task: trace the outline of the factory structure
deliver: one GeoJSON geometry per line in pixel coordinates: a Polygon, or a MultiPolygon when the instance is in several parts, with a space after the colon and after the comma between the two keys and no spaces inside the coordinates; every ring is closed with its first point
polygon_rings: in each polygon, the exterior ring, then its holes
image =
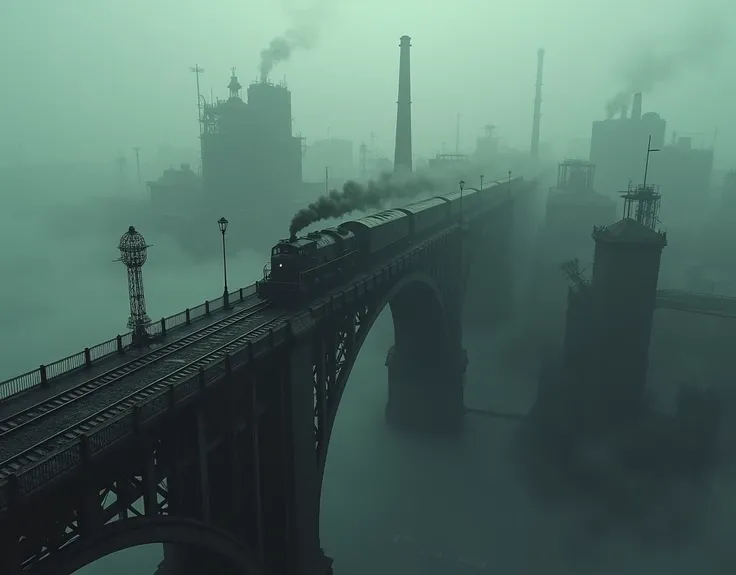
{"type": "Polygon", "coordinates": [[[228,233],[229,245],[236,249],[240,247],[261,248],[273,242],[272,231],[261,215],[268,212],[276,221],[289,219],[297,206],[303,205],[306,194],[302,182],[303,137],[292,135],[291,93],[284,83],[275,84],[265,77],[247,87],[247,103],[242,94],[243,89],[233,68],[226,99],[212,99],[209,103],[201,95],[199,110],[201,150],[201,174],[196,174],[185,164],[178,170],[167,170],[158,181],[148,183],[153,208],[166,231],[175,234],[189,251],[203,255],[215,252],[218,239],[214,222],[226,212],[232,225],[228,233]]]}
{"type": "Polygon", "coordinates": [[[266,78],[251,84],[247,90],[247,104],[241,96],[242,87],[233,71],[228,87],[228,99],[205,104],[202,111],[202,170],[203,184],[208,200],[220,211],[227,209],[231,214],[233,209],[248,214],[253,201],[257,201],[262,209],[274,207],[287,201],[299,199],[302,180],[302,138],[292,135],[291,93],[285,84],[274,84],[266,78]]]}
{"type": "Polygon", "coordinates": [[[641,93],[635,93],[629,115],[627,106],[622,106],[617,116],[593,122],[592,129],[589,160],[596,165],[596,179],[599,190],[607,195],[614,196],[628,189],[633,181],[640,181],[645,169],[645,154],[649,137],[656,153],[650,158],[649,172],[653,180],[658,182],[666,201],[662,216],[670,226],[679,227],[702,223],[707,213],[707,205],[710,200],[710,187],[713,164],[713,148],[698,149],[694,147],[692,137],[678,137],[674,131],[668,142],[665,138],[666,121],[654,112],[643,112],[643,97],[641,93]]]}
{"type": "Polygon", "coordinates": [[[530,319],[534,324],[529,326],[530,333],[536,334],[537,341],[542,347],[559,340],[564,328],[565,316],[565,303],[568,285],[559,272],[560,262],[575,258],[586,266],[591,262],[593,253],[590,241],[590,231],[594,225],[611,224],[617,220],[616,205],[611,198],[596,191],[595,186],[596,167],[591,161],[577,160],[566,160],[559,164],[556,185],[550,188],[547,197],[544,220],[538,236],[534,274],[536,279],[531,284],[534,292],[530,297],[535,309],[530,319]]]}

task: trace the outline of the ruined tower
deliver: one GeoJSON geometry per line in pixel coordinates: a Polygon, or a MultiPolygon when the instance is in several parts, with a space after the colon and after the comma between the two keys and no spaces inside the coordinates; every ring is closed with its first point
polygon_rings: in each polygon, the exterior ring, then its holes
{"type": "Polygon", "coordinates": [[[537,52],[538,61],[537,65],[536,86],[532,132],[531,141],[531,154],[532,158],[537,158],[539,151],[540,126],[541,118],[542,86],[545,49],[539,49],[537,52]]]}
{"type": "Polygon", "coordinates": [[[626,417],[636,410],[641,398],[647,379],[649,345],[655,305],[661,254],[667,243],[666,233],[655,230],[660,196],[652,186],[643,185],[624,195],[626,202],[624,218],[615,224],[594,228],[595,252],[592,282],[592,311],[597,348],[595,360],[600,397],[606,401],[608,415],[615,418],[626,417]]]}
{"type": "Polygon", "coordinates": [[[400,38],[400,60],[396,132],[394,171],[412,171],[412,145],[411,122],[411,98],[410,75],[410,37],[405,35],[400,38]]]}

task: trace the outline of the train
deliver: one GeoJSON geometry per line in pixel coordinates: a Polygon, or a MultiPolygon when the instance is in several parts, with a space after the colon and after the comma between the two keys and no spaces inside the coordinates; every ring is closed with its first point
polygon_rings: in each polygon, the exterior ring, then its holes
{"type": "Polygon", "coordinates": [[[522,178],[518,177],[481,190],[472,188],[418,201],[402,207],[390,209],[340,224],[336,227],[311,232],[302,237],[293,237],[281,240],[272,248],[270,260],[264,267],[263,279],[255,283],[258,294],[278,305],[291,307],[317,297],[354,276],[358,270],[437,232],[453,221],[460,223],[463,219],[491,209],[503,201],[522,178]]]}

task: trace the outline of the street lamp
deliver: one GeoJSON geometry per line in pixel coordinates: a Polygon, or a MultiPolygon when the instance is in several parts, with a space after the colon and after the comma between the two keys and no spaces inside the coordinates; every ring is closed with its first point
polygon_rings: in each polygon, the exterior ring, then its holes
{"type": "Polygon", "coordinates": [[[221,216],[217,223],[222,236],[222,247],[223,261],[224,281],[223,304],[224,309],[229,309],[229,295],[227,279],[227,266],[226,253],[225,234],[229,223],[227,219],[221,216]]]}
{"type": "Polygon", "coordinates": [[[482,205],[483,195],[482,196],[483,185],[484,175],[481,174],[480,177],[480,193],[481,191],[480,197],[480,201],[482,205]]]}
{"type": "Polygon", "coordinates": [[[463,218],[463,192],[465,184],[464,180],[460,180],[459,182],[460,194],[460,221],[462,224],[463,218]]]}

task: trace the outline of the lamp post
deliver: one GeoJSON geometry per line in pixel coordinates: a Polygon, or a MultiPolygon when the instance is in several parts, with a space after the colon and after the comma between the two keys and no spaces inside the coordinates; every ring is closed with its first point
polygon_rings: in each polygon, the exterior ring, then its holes
{"type": "Polygon", "coordinates": [[[482,201],[483,197],[482,192],[483,188],[483,184],[484,176],[482,173],[480,176],[480,190],[481,194],[480,195],[480,200],[482,206],[482,201]]]}
{"type": "Polygon", "coordinates": [[[227,266],[226,253],[225,234],[229,223],[227,219],[221,216],[217,223],[222,236],[222,247],[223,261],[224,281],[223,304],[224,309],[229,309],[229,295],[227,279],[227,266]]]}
{"type": "Polygon", "coordinates": [[[460,221],[462,225],[463,219],[463,192],[465,184],[464,180],[460,180],[459,182],[460,194],[460,221]]]}

